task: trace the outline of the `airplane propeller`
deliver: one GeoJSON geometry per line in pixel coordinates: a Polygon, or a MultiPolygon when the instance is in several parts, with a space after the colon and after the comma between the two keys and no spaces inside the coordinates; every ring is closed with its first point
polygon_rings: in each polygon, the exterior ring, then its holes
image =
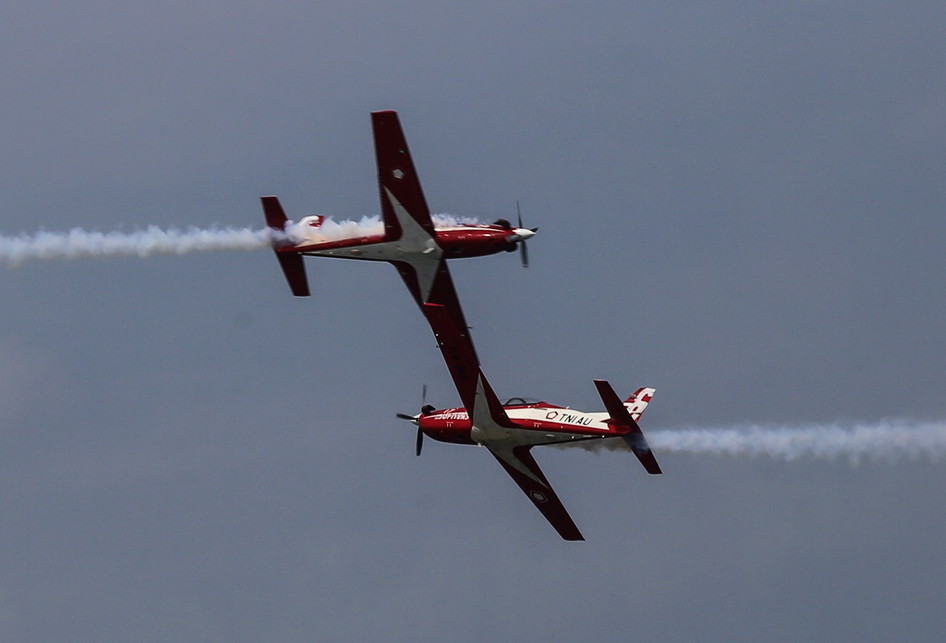
{"type": "Polygon", "coordinates": [[[506,219],[498,219],[493,223],[515,233],[508,238],[514,244],[509,247],[508,251],[513,252],[518,245],[523,268],[527,268],[529,264],[526,240],[532,237],[538,231],[538,227],[532,228],[527,228],[523,227],[520,205],[517,200],[517,227],[513,228],[510,222],[506,219]]]}
{"type": "Polygon", "coordinates": [[[519,202],[517,201],[517,216],[518,230],[523,231],[527,230],[533,234],[526,235],[519,231],[520,236],[522,237],[519,243],[520,254],[523,268],[527,268],[529,264],[528,259],[528,254],[526,242],[526,239],[530,238],[538,231],[538,227],[527,229],[523,227],[520,206],[519,202]]]}
{"type": "Polygon", "coordinates": [[[403,413],[397,413],[395,417],[410,421],[417,425],[416,444],[416,455],[420,457],[422,449],[424,433],[419,424],[419,418],[423,415],[428,415],[435,410],[434,406],[426,404],[427,385],[422,386],[422,401],[420,414],[415,415],[411,415],[403,413]]]}

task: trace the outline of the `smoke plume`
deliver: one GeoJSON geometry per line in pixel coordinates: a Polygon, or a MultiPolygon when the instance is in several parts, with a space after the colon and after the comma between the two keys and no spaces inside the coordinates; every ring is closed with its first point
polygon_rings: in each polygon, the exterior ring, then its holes
{"type": "Polygon", "coordinates": [[[29,260],[67,260],[94,257],[173,255],[207,251],[240,250],[252,250],[269,247],[269,235],[267,230],[220,228],[201,229],[197,228],[178,229],[150,226],[143,230],[129,233],[116,231],[105,233],[76,228],[66,232],[51,232],[43,231],[15,236],[0,236],[0,259],[12,267],[18,266],[29,260]]]}
{"type": "MultiPolygon", "coordinates": [[[[662,453],[683,453],[737,457],[767,457],[785,461],[807,458],[834,460],[846,460],[854,464],[864,461],[897,461],[904,458],[915,459],[926,458],[937,460],[946,456],[946,423],[938,422],[921,423],[902,421],[884,421],[872,424],[838,425],[816,425],[797,427],[779,427],[753,426],[729,428],[694,428],[645,432],[649,444],[658,456],[662,453]]],[[[628,450],[626,443],[618,438],[580,442],[573,444],[592,451],[609,450],[628,450]]]]}
{"type": "MultiPolygon", "coordinates": [[[[294,224],[290,223],[285,233],[262,229],[240,228],[161,228],[153,225],[136,232],[98,232],[75,228],[67,232],[53,232],[43,231],[13,236],[0,235],[0,261],[5,261],[9,267],[17,267],[30,260],[68,260],[97,257],[173,255],[212,251],[244,251],[268,248],[271,243],[271,235],[278,238],[282,233],[291,237],[294,224]]],[[[320,230],[327,240],[383,234],[384,227],[379,216],[368,216],[356,221],[337,221],[327,217],[320,230]]],[[[439,228],[476,221],[444,214],[432,215],[435,227],[439,228]]]]}

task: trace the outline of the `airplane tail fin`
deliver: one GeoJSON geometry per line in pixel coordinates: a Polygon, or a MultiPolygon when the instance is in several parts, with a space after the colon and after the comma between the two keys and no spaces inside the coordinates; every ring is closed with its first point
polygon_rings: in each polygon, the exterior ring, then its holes
{"type": "Polygon", "coordinates": [[[273,250],[294,296],[309,296],[310,292],[302,256],[288,248],[289,243],[286,238],[285,227],[288,221],[283,209],[277,197],[273,196],[263,196],[261,200],[267,225],[270,230],[273,250]]]}
{"type": "Polygon", "coordinates": [[[624,401],[624,405],[627,409],[631,416],[636,421],[640,421],[641,417],[644,413],[655,392],[655,388],[646,387],[642,387],[624,401]]]}
{"type": "MultiPolygon", "coordinates": [[[[608,382],[604,380],[594,380],[595,385],[610,416],[608,423],[615,431],[628,445],[635,454],[649,474],[658,474],[662,472],[646,440],[642,431],[626,405],[622,403],[608,382]]],[[[641,389],[633,397],[640,397],[645,406],[652,395],[654,389],[641,389]],[[651,393],[643,394],[647,390],[651,393]],[[643,397],[648,397],[645,402],[643,397]]],[[[641,409],[637,417],[644,411],[641,409]]]]}

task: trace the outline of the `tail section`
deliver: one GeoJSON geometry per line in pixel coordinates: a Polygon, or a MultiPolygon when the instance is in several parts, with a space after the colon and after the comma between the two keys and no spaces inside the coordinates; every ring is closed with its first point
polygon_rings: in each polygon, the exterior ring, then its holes
{"type": "Polygon", "coordinates": [[[296,296],[309,296],[310,293],[302,255],[294,252],[287,246],[288,242],[285,237],[285,227],[288,221],[283,209],[277,197],[273,196],[263,196],[261,200],[267,225],[271,233],[273,249],[292,292],[296,296]]]}
{"type": "Polygon", "coordinates": [[[624,401],[624,405],[627,409],[631,416],[636,421],[640,421],[641,417],[644,413],[655,392],[655,388],[642,387],[624,401]]]}
{"type": "MultiPolygon", "coordinates": [[[[649,474],[658,474],[662,472],[639,426],[629,410],[620,400],[608,382],[604,380],[594,380],[595,385],[610,416],[608,423],[612,428],[628,445],[638,458],[649,474]]],[[[645,407],[654,389],[640,389],[632,398],[640,397],[645,407]],[[644,391],[652,391],[645,395],[644,391]],[[645,402],[643,397],[648,397],[645,402]]],[[[643,412],[642,408],[637,417],[643,412]]]]}

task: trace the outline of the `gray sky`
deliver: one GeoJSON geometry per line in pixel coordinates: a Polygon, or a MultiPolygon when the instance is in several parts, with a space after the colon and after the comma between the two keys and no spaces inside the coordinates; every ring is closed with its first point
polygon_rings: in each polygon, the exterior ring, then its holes
{"type": "MultiPolygon", "coordinates": [[[[292,217],[319,212],[343,219],[378,213],[369,111],[398,109],[432,210],[489,220],[512,215],[519,199],[527,225],[539,227],[525,272],[513,254],[452,263],[453,273],[485,370],[499,396],[526,395],[589,410],[601,408],[591,379],[608,378],[620,394],[646,384],[658,388],[643,425],[650,435],[684,426],[946,420],[944,302],[946,219],[946,9],[932,3],[601,3],[483,3],[457,8],[438,3],[160,3],[141,8],[109,2],[0,5],[0,188],[4,236],[43,229],[135,230],[143,226],[262,226],[258,196],[277,193],[292,217]]],[[[563,543],[485,451],[430,442],[416,459],[413,427],[393,415],[416,410],[424,382],[434,405],[458,402],[429,330],[391,267],[366,263],[308,260],[314,298],[293,300],[269,251],[29,263],[2,273],[0,331],[0,631],[4,640],[576,640],[938,640],[942,637],[946,524],[941,508],[946,466],[928,458],[884,463],[657,454],[666,475],[649,478],[630,454],[536,449],[537,458],[588,541],[563,543]]]]}

